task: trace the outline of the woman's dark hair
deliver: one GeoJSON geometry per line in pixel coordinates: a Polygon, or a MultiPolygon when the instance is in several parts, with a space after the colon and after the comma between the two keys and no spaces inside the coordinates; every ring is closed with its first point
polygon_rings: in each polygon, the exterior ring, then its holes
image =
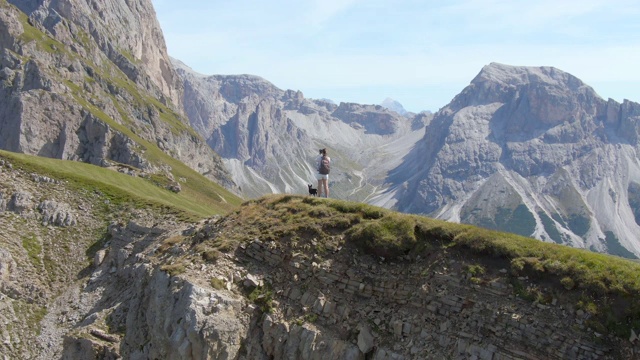
{"type": "Polygon", "coordinates": [[[324,155],[326,155],[326,148],[321,149],[319,150],[321,154],[322,153],[324,155]]]}

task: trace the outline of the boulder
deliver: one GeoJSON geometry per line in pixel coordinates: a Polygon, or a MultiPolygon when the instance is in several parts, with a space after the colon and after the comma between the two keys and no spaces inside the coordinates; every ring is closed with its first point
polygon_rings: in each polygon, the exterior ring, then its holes
{"type": "Polygon", "coordinates": [[[374,339],[368,326],[364,325],[360,325],[360,330],[358,336],[357,343],[358,347],[362,353],[367,354],[373,349],[374,345],[374,339]]]}
{"type": "Polygon", "coordinates": [[[8,210],[19,214],[23,214],[28,212],[33,209],[34,203],[33,205],[32,196],[30,192],[24,191],[20,191],[13,194],[7,208],[8,210]]]}
{"type": "Polygon", "coordinates": [[[42,222],[43,226],[52,225],[63,227],[67,227],[71,226],[76,225],[77,221],[74,214],[71,212],[70,208],[67,204],[55,202],[56,201],[45,200],[39,204],[38,209],[42,214],[42,222]]]}

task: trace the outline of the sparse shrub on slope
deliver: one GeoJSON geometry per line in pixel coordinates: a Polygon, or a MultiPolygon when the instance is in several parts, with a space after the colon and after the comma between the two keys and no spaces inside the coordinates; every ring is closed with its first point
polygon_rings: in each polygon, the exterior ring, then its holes
{"type": "Polygon", "coordinates": [[[345,233],[347,241],[352,242],[366,253],[386,258],[394,258],[408,254],[414,249],[416,244],[415,227],[415,222],[410,218],[398,215],[390,214],[380,219],[370,220],[364,221],[354,226],[345,233]]]}

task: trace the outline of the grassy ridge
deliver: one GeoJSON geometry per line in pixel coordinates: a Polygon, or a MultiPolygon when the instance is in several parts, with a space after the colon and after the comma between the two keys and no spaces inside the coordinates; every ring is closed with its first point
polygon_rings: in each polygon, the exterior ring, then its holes
{"type": "MultiPolygon", "coordinates": [[[[551,302],[553,295],[570,299],[576,307],[590,314],[589,326],[599,332],[628,337],[631,329],[640,327],[640,304],[636,300],[640,295],[640,264],[626,259],[541,241],[516,235],[483,229],[474,226],[451,223],[419,216],[403,214],[372,206],[338,200],[286,195],[274,195],[246,202],[241,208],[227,217],[231,226],[223,232],[211,246],[230,248],[239,243],[256,239],[294,244],[313,240],[317,251],[342,246],[354,246],[362,253],[382,258],[386,261],[412,262],[438,254],[463,258],[472,269],[481,264],[494,274],[504,268],[516,296],[543,304],[551,302]],[[520,280],[525,277],[537,285],[533,287],[524,287],[520,280]]],[[[202,246],[203,251],[209,250],[202,246]]]]}
{"type": "Polygon", "coordinates": [[[0,150],[0,157],[7,159],[16,167],[54,178],[68,181],[72,184],[84,188],[94,189],[105,194],[114,202],[132,202],[138,206],[147,206],[158,207],[173,211],[193,220],[227,212],[235,208],[240,203],[240,199],[196,172],[181,168],[181,174],[188,176],[186,182],[181,184],[183,190],[179,193],[174,193],[163,188],[157,186],[147,179],[126,175],[115,171],[84,163],[46,158],[8,152],[0,150]]]}

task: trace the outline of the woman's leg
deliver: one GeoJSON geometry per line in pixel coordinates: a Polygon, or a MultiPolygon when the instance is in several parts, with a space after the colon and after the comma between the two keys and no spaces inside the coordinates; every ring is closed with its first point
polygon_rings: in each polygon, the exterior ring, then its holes
{"type": "Polygon", "coordinates": [[[318,192],[317,196],[320,197],[322,197],[323,185],[323,181],[325,180],[319,179],[317,188],[318,192]]]}
{"type": "Polygon", "coordinates": [[[324,191],[325,197],[328,198],[329,196],[328,179],[324,179],[323,181],[324,191]]]}

